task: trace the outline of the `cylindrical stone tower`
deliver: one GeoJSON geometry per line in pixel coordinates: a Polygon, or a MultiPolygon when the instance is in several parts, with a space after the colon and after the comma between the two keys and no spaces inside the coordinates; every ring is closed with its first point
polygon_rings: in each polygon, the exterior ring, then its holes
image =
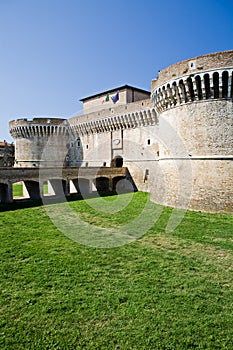
{"type": "Polygon", "coordinates": [[[14,120],[9,123],[10,132],[15,141],[15,167],[27,167],[50,166],[62,166],[63,160],[65,164],[66,159],[65,158],[69,148],[69,129],[67,120],[58,118],[33,118],[32,120],[24,119],[20,119],[14,120]]]}
{"type": "Polygon", "coordinates": [[[232,184],[233,170],[233,50],[206,55],[186,60],[171,66],[159,72],[158,79],[152,81],[152,90],[151,95],[152,101],[159,115],[159,125],[161,144],[158,166],[155,174],[156,178],[151,190],[153,199],[158,203],[178,207],[187,207],[195,210],[219,212],[233,212],[233,188],[232,184]]]}

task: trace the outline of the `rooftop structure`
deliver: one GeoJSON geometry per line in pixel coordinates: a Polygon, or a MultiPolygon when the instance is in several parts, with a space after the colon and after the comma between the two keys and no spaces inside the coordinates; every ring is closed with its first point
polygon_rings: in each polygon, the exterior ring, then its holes
{"type": "Polygon", "coordinates": [[[150,92],[139,88],[128,85],[124,85],[118,87],[95,94],[89,96],[79,100],[83,103],[83,113],[88,113],[99,110],[105,108],[109,108],[116,104],[118,105],[122,105],[150,98],[150,92]]]}

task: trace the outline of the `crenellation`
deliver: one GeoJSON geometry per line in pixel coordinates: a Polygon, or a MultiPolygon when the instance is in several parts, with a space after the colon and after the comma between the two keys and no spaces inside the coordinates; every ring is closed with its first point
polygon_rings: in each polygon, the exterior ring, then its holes
{"type": "Polygon", "coordinates": [[[158,75],[158,79],[152,80],[151,89],[153,90],[158,84],[158,80],[164,84],[172,77],[176,78],[177,77],[181,77],[185,75],[196,74],[201,73],[207,70],[214,70],[220,68],[228,69],[228,67],[232,67],[233,57],[233,49],[228,51],[218,52],[204,55],[193,58],[176,63],[160,71],[158,75]],[[191,63],[193,63],[195,67],[191,67],[191,63]]]}
{"type": "Polygon", "coordinates": [[[152,100],[159,111],[162,111],[171,108],[175,107],[180,104],[203,100],[203,99],[207,99],[226,98],[232,99],[232,82],[231,75],[232,77],[233,68],[227,70],[225,69],[206,71],[201,74],[189,76],[183,76],[182,79],[178,78],[176,80],[172,80],[162,85],[158,85],[157,88],[152,91],[152,100]]]}
{"type": "MultiPolygon", "coordinates": [[[[125,85],[83,99],[83,114],[74,116],[68,119],[51,118],[47,117],[15,120],[10,123],[10,131],[16,142],[16,167],[32,167],[61,166],[62,161],[66,167],[79,167],[84,170],[91,166],[111,168],[113,172],[118,161],[127,167],[137,189],[150,192],[152,200],[158,203],[175,207],[214,212],[233,212],[233,192],[232,188],[233,160],[233,50],[195,57],[172,65],[159,72],[157,79],[152,80],[151,92],[125,85]],[[44,149],[47,153],[44,159],[44,149]]],[[[85,187],[91,188],[90,179],[82,178],[85,187]]],[[[97,181],[91,185],[96,187],[97,181]]]]}

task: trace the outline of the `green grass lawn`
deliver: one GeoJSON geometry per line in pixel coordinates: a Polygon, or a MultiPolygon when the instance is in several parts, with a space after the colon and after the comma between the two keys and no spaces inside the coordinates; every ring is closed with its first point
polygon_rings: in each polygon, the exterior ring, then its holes
{"type": "MultiPolygon", "coordinates": [[[[57,230],[50,220],[44,207],[34,207],[0,212],[0,257],[1,261],[0,312],[0,349],[12,350],[79,349],[160,349],[204,349],[213,350],[232,349],[233,329],[233,215],[207,214],[188,211],[180,225],[172,233],[166,233],[165,228],[172,209],[164,208],[159,219],[143,237],[131,243],[115,248],[96,248],[83,245],[73,241],[57,230]]],[[[93,207],[93,203],[98,206],[98,201],[103,200],[110,205],[117,197],[69,202],[69,206],[85,221],[98,226],[124,225],[142,210],[148,195],[144,193],[136,193],[126,208],[116,213],[98,213],[93,207]]],[[[153,204],[155,211],[160,207],[153,204]]]]}
{"type": "Polygon", "coordinates": [[[19,183],[15,183],[14,185],[13,183],[13,197],[23,197],[23,184],[19,183]]]}

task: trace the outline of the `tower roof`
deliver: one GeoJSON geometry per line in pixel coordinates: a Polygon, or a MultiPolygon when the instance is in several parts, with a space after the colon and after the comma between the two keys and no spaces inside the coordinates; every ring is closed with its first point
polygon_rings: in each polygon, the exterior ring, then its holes
{"type": "Polygon", "coordinates": [[[139,88],[129,85],[126,84],[126,85],[119,86],[114,88],[97,93],[80,99],[81,102],[84,102],[90,99],[91,99],[102,96],[102,95],[106,95],[107,93],[111,93],[122,90],[131,90],[144,93],[144,94],[148,94],[148,98],[150,94],[150,91],[139,88]]]}

